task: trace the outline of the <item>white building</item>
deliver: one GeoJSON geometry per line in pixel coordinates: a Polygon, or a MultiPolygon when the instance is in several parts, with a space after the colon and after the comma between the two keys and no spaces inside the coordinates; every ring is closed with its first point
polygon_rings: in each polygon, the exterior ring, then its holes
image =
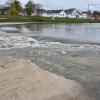
{"type": "Polygon", "coordinates": [[[46,10],[43,12],[43,16],[48,17],[66,17],[66,14],[64,10],[46,10]]]}
{"type": "Polygon", "coordinates": [[[65,10],[66,16],[68,18],[79,18],[79,11],[74,8],[73,9],[69,9],[65,10]]]}
{"type": "Polygon", "coordinates": [[[61,10],[44,10],[43,15],[43,16],[48,17],[58,17],[71,18],[79,18],[79,14],[78,10],[77,10],[73,8],[74,9],[61,10]]]}
{"type": "Polygon", "coordinates": [[[88,17],[87,13],[84,12],[80,14],[79,18],[85,19],[89,18],[88,17]]]}

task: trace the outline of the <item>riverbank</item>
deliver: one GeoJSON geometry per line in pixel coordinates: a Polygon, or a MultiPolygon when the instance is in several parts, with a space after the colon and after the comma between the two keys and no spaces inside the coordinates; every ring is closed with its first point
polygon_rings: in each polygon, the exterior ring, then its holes
{"type": "Polygon", "coordinates": [[[0,22],[39,22],[52,23],[100,23],[100,20],[98,19],[77,19],[63,18],[59,18],[55,17],[57,18],[47,17],[33,16],[0,16],[0,22]]]}
{"type": "Polygon", "coordinates": [[[91,100],[87,95],[87,94],[83,86],[77,82],[75,81],[66,79],[63,77],[58,76],[42,69],[38,67],[34,64],[32,63],[28,60],[22,59],[4,58],[2,59],[0,59],[0,99],[3,100],[39,100],[91,100]]]}

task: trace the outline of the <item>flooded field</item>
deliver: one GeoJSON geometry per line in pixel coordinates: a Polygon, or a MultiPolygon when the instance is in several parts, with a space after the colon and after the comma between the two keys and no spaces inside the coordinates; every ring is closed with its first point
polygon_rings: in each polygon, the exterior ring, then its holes
{"type": "Polygon", "coordinates": [[[81,83],[87,90],[90,96],[96,100],[99,100],[100,96],[100,44],[100,24],[31,24],[8,24],[10,23],[6,24],[8,25],[0,24],[0,57],[9,57],[24,58],[29,59],[34,62],[40,67],[51,72],[61,75],[69,79],[72,79],[77,81],[81,83]]]}

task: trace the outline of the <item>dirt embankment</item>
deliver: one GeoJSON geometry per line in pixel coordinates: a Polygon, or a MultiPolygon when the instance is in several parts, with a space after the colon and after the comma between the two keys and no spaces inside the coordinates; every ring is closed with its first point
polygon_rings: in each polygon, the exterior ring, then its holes
{"type": "Polygon", "coordinates": [[[39,68],[34,64],[27,60],[21,59],[14,59],[10,58],[12,59],[0,59],[0,100],[92,100],[90,99],[89,99],[84,88],[78,83],[76,81],[70,80],[64,78],[48,72],[43,70],[39,68]]]}

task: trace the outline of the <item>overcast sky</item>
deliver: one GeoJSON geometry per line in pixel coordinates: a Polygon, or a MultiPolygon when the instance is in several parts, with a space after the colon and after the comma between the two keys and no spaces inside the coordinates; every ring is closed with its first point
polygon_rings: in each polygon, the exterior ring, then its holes
{"type": "MultiPolygon", "coordinates": [[[[61,9],[74,8],[87,10],[88,8],[88,2],[91,3],[96,4],[100,4],[100,0],[32,0],[37,3],[41,3],[42,4],[44,8],[49,9],[61,9]]],[[[90,9],[95,9],[93,10],[98,9],[100,10],[100,5],[93,5],[95,6],[91,6],[90,9]]],[[[29,0],[20,0],[20,1],[23,5],[29,0]]],[[[7,1],[8,0],[0,0],[0,2],[1,4],[7,1]]]]}

